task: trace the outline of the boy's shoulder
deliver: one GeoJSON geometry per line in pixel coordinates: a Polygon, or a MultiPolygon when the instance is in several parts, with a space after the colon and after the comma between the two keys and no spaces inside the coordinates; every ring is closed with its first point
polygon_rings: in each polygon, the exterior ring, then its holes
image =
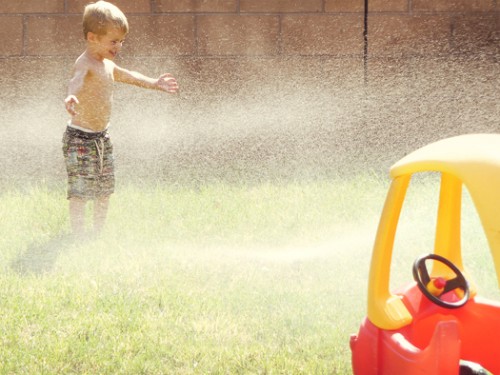
{"type": "Polygon", "coordinates": [[[75,61],[75,65],[79,64],[84,65],[93,65],[97,66],[108,65],[116,65],[113,61],[108,59],[98,60],[94,58],[86,51],[85,50],[75,61]]]}
{"type": "Polygon", "coordinates": [[[95,60],[94,60],[85,52],[84,52],[77,58],[74,64],[75,66],[82,67],[86,66],[90,67],[94,65],[95,65],[95,60]]]}
{"type": "Polygon", "coordinates": [[[76,59],[73,66],[73,70],[78,71],[85,71],[91,70],[92,64],[88,57],[85,53],[83,53],[76,59]]]}
{"type": "Polygon", "coordinates": [[[99,71],[103,68],[108,71],[113,70],[116,65],[113,61],[106,59],[101,61],[96,60],[90,56],[85,52],[77,58],[74,64],[74,69],[82,71],[99,71]]]}

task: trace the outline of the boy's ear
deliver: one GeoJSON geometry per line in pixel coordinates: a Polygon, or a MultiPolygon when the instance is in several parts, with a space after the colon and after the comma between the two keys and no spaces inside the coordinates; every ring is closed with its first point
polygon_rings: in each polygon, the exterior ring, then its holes
{"type": "Polygon", "coordinates": [[[88,32],[87,35],[87,40],[91,42],[93,42],[97,41],[98,35],[92,32],[88,32]]]}

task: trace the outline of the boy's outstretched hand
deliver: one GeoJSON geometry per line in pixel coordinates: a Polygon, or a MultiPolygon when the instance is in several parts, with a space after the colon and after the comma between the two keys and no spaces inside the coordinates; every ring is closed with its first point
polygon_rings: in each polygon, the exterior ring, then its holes
{"type": "Polygon", "coordinates": [[[164,73],[166,74],[163,74],[158,78],[157,85],[160,90],[170,93],[177,93],[179,89],[178,83],[177,82],[175,78],[169,73],[164,73]]]}

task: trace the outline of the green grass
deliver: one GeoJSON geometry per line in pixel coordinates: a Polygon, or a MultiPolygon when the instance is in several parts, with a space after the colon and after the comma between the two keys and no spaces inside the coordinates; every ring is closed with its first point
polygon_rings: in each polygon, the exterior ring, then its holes
{"type": "MultiPolygon", "coordinates": [[[[0,306],[0,374],[350,374],[349,334],[356,332],[365,313],[367,276],[373,238],[389,181],[369,175],[341,181],[319,181],[304,183],[265,183],[257,185],[210,184],[198,187],[175,187],[154,183],[120,186],[112,199],[106,230],[101,237],[75,241],[68,237],[67,205],[63,186],[42,184],[4,191],[0,197],[0,306]]],[[[480,268],[489,260],[474,257],[480,268]]],[[[427,215],[416,210],[415,220],[427,215]]]]}

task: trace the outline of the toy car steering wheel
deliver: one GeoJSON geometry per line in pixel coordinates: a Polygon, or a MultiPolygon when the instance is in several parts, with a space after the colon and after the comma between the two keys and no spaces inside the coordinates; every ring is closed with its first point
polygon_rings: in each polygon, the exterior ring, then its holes
{"type": "Polygon", "coordinates": [[[469,284],[460,270],[449,260],[441,256],[434,254],[430,254],[419,258],[414,262],[413,269],[413,276],[421,292],[431,301],[439,306],[450,309],[462,307],[468,300],[470,295],[469,284]],[[428,260],[432,260],[437,261],[445,265],[457,276],[448,280],[441,278],[431,278],[425,263],[428,260]],[[454,298],[444,298],[447,293],[455,291],[454,298]]]}

